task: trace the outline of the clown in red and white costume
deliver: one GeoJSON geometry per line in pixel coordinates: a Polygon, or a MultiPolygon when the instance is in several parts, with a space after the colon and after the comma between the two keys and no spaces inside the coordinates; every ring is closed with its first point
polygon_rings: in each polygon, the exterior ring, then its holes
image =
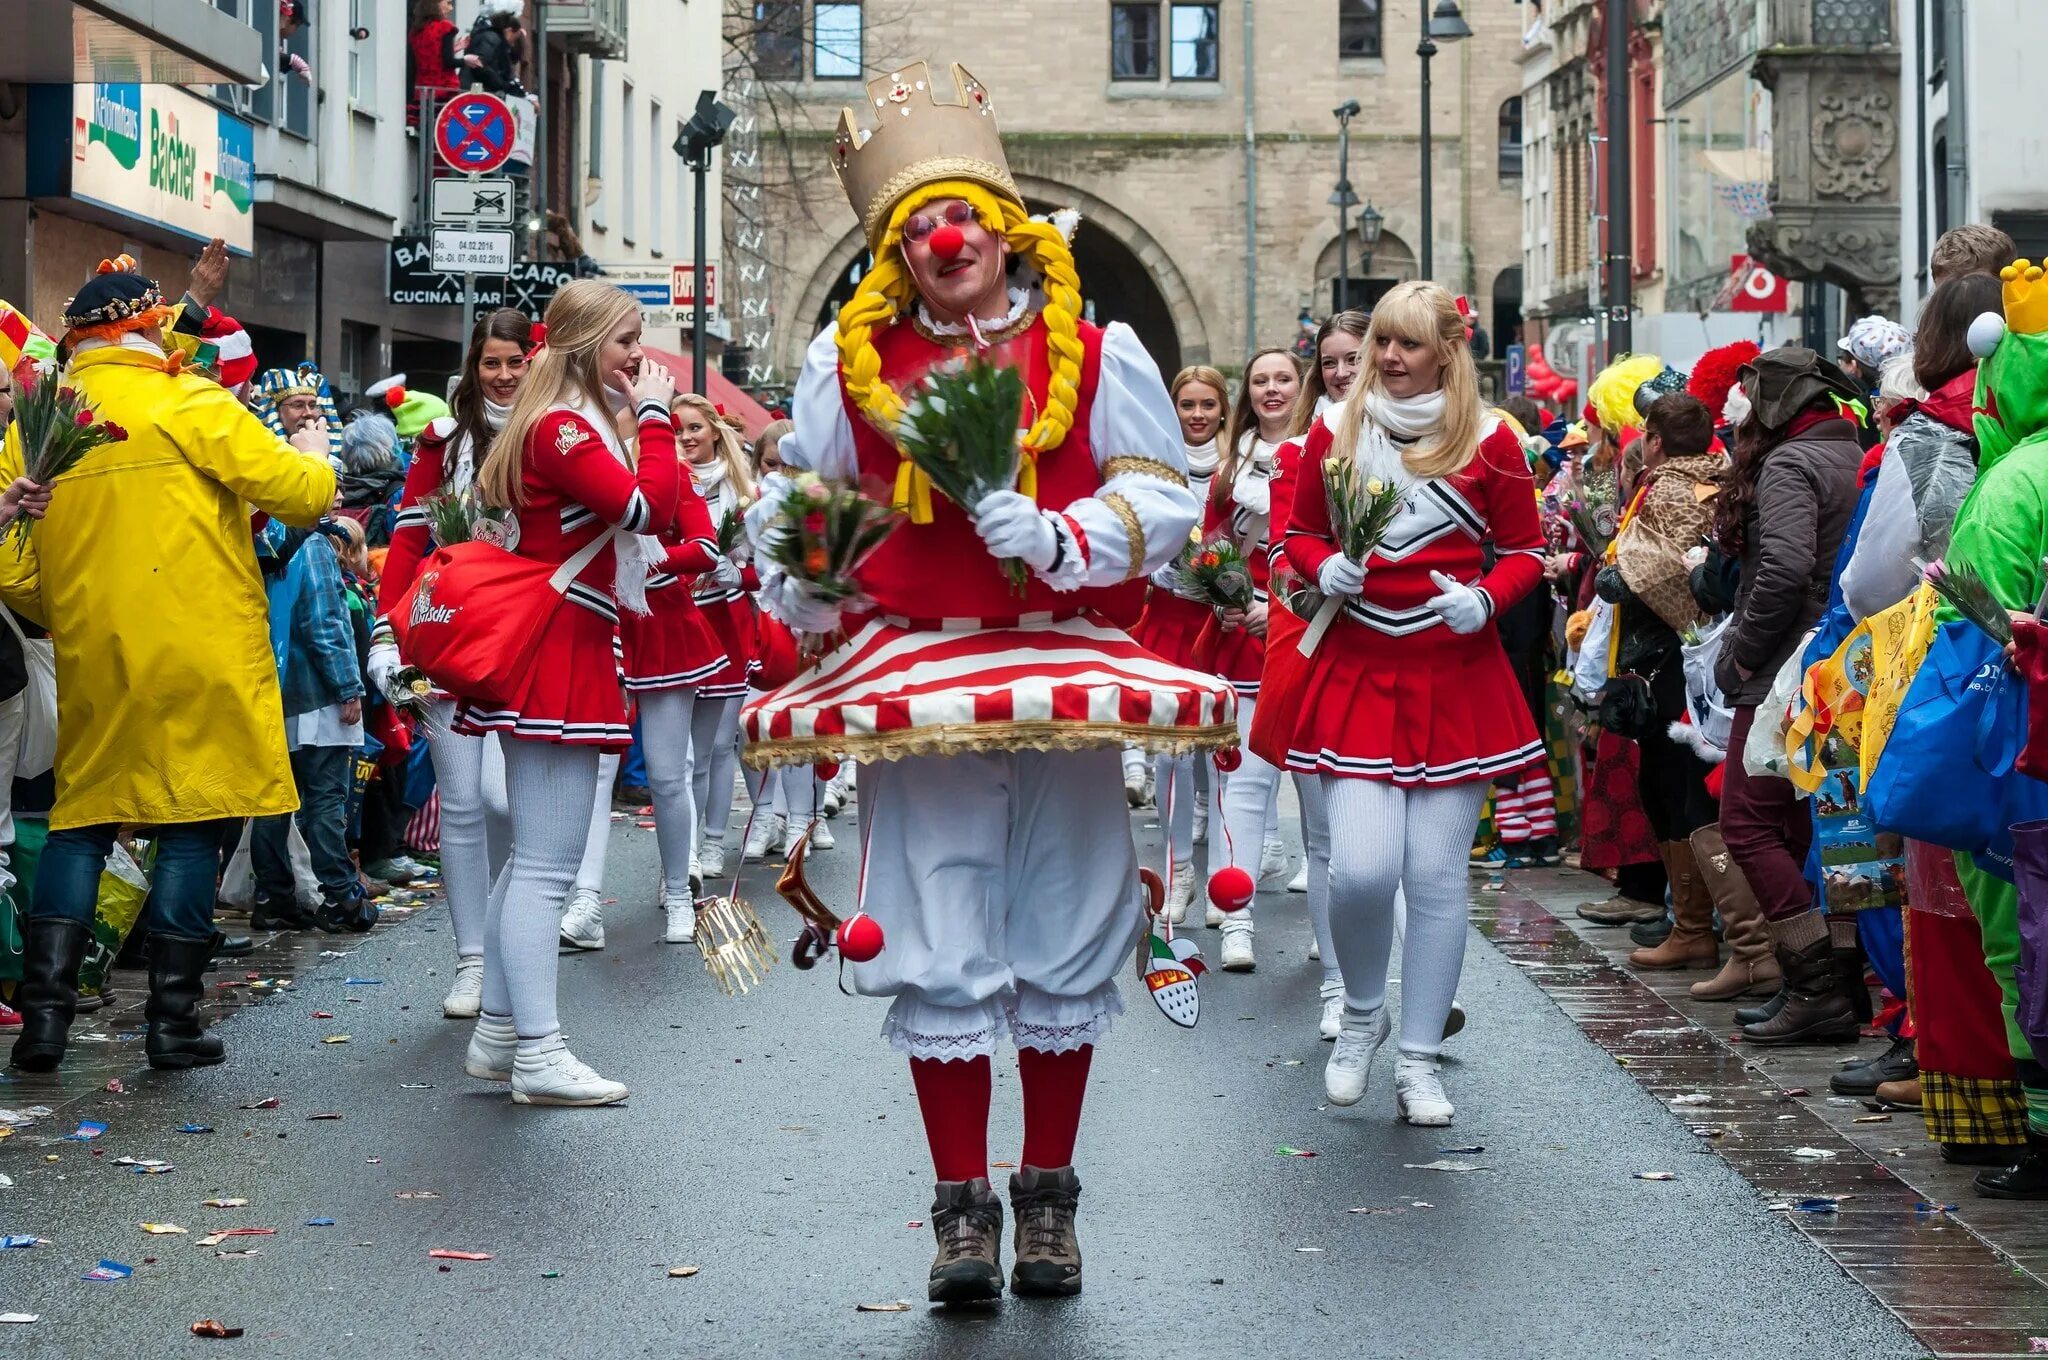
{"type": "MultiPolygon", "coordinates": [[[[1226,686],[1155,658],[1100,616],[1130,614],[1144,579],[1185,545],[1198,511],[1184,474],[1179,427],[1155,365],[1126,327],[1085,324],[1072,256],[1058,226],[1030,220],[1006,168],[986,89],[956,65],[948,79],[919,62],[869,84],[871,131],[843,114],[837,142],[840,178],[865,226],[876,261],[832,327],[811,346],[797,386],[784,462],[837,481],[893,484],[908,516],[859,571],[865,612],[841,617],[796,580],[764,570],[763,603],[797,629],[849,633],[813,670],[746,709],[749,762],[862,761],[863,907],[881,925],[887,946],[850,970],[859,992],[893,998],[883,1033],[909,1059],[939,1183],[931,1219],[939,1247],[927,1288],[933,1301],[987,1300],[1002,1294],[1002,1207],[987,1179],[991,1057],[1005,1034],[1017,1045],[1027,1127],[1009,1202],[1021,1225],[1012,1288],[1020,1294],[1071,1295],[1081,1288],[1074,1150],[1092,1050],[1124,1008],[1117,986],[1146,922],[1121,775],[1122,746],[1185,750],[1229,741],[1232,697],[1226,686]],[[893,420],[934,365],[974,352],[1023,374],[1031,481],[964,508],[931,491],[893,441],[893,420]],[[1019,558],[1030,571],[1020,592],[1004,575],[999,558],[1019,558]]],[[[762,524],[780,493],[764,487],[762,524]]]]}
{"type": "Polygon", "coordinates": [[[1395,1073],[1397,1106],[1411,1123],[1447,1125],[1454,1114],[1437,1074],[1436,1058],[1461,972],[1466,930],[1467,854],[1490,780],[1543,759],[1541,745],[1492,622],[1497,611],[1523,597],[1540,580],[1544,543],[1527,462],[1513,429],[1481,408],[1461,317],[1450,294],[1434,284],[1398,285],[1375,309],[1366,343],[1366,369],[1343,405],[1326,412],[1308,434],[1285,542],[1291,566],[1332,600],[1301,643],[1310,655],[1287,757],[1290,768],[1321,775],[1331,831],[1330,929],[1345,984],[1345,1007],[1325,1086],[1332,1103],[1348,1106],[1362,1099],[1372,1058],[1390,1031],[1384,994],[1398,891],[1406,894],[1400,1054],[1395,1073]],[[1377,547],[1362,564],[1340,554],[1331,525],[1328,473],[1342,459],[1354,460],[1361,478],[1399,489],[1401,505],[1377,547]]]}

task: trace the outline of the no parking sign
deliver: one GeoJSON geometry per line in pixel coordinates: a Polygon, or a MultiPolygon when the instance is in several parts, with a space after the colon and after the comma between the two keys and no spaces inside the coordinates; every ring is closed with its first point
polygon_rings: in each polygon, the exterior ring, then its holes
{"type": "Polygon", "coordinates": [[[434,146],[442,162],[458,172],[486,175],[502,166],[511,155],[516,131],[511,108],[497,95],[473,90],[446,101],[436,119],[434,129],[434,146]]]}

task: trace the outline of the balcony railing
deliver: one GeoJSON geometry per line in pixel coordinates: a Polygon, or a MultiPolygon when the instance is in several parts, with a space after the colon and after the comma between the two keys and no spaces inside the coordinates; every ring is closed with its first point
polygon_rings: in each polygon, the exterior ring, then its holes
{"type": "Polygon", "coordinates": [[[601,59],[623,59],[628,53],[628,0],[543,0],[547,39],[551,46],[558,43],[571,52],[601,59]]]}

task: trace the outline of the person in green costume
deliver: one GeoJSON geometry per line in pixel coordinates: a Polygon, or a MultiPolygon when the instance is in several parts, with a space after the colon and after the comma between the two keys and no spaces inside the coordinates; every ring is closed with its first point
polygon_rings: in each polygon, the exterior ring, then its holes
{"type": "MultiPolygon", "coordinates": [[[[2042,559],[2048,552],[2048,278],[2023,259],[2002,270],[2004,317],[1988,313],[1970,329],[1971,348],[1980,358],[1975,396],[1979,478],[1960,508],[1946,558],[1949,568],[1974,568],[2000,603],[2010,610],[2031,611],[2043,592],[2042,559]]],[[[1958,855],[1958,877],[1981,929],[1986,964],[2001,989],[2004,1024],[2027,1107],[2027,1147],[2016,1166],[1979,1173],[1975,1183],[1978,1193],[1995,1198],[2048,1199],[2048,1074],[2017,1023],[2019,998],[2015,972],[2020,950],[2017,892],[2013,885],[1977,868],[1970,855],[1958,855]]]]}

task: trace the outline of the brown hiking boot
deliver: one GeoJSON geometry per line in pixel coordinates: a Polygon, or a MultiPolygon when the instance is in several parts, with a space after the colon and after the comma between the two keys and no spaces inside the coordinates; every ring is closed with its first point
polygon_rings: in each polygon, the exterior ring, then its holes
{"type": "Polygon", "coordinates": [[[964,1182],[938,1182],[931,1220],[938,1247],[928,1280],[928,1299],[933,1302],[950,1303],[990,1301],[1001,1297],[1000,1238],[1003,1218],[1001,1206],[988,1179],[979,1177],[964,1182]]]}
{"type": "Polygon", "coordinates": [[[1020,1296],[1054,1297],[1078,1295],[1082,1289],[1082,1260],[1074,1227],[1081,1185],[1072,1166],[1048,1170],[1024,1166],[1010,1178],[1010,1198],[1016,1221],[1013,1247],[1016,1259],[1012,1275],[1012,1291],[1020,1296]]]}
{"type": "Polygon", "coordinates": [[[1646,902],[1624,896],[1618,892],[1605,901],[1583,903],[1577,908],[1576,915],[1595,924],[1613,926],[1660,920],[1665,914],[1664,904],[1646,902]]]}
{"type": "MultiPolygon", "coordinates": [[[[1763,1022],[1742,1027],[1743,1041],[1760,1045],[1776,1045],[1849,1041],[1858,1038],[1860,1027],[1849,998],[1841,993],[1836,962],[1823,924],[1818,939],[1796,944],[1786,942],[1787,922],[1772,923],[1777,955],[1786,986],[1786,1002],[1777,1013],[1763,1022]]],[[[1802,923],[1794,928],[1804,931],[1811,928],[1802,923]]],[[[1818,919],[1818,912],[1803,914],[1818,919]]]]}

